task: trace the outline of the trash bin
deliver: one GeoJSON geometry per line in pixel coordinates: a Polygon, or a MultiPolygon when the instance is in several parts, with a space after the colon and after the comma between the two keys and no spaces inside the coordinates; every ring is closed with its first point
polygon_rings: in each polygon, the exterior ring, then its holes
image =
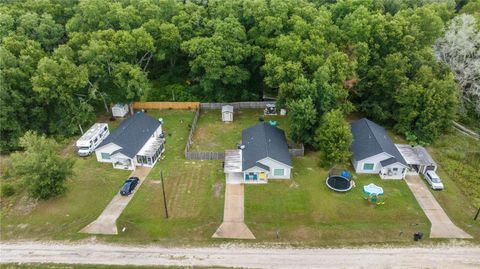
{"type": "Polygon", "coordinates": [[[414,241],[418,241],[422,239],[423,235],[424,234],[420,232],[416,232],[414,235],[414,241]]]}

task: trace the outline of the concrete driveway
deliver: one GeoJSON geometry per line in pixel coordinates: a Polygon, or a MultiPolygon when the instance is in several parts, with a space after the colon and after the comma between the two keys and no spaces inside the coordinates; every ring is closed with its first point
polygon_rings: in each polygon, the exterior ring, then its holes
{"type": "Polygon", "coordinates": [[[212,237],[215,238],[244,239],[255,239],[255,237],[249,229],[244,222],[244,184],[226,184],[225,197],[224,213],[224,217],[223,222],[217,230],[212,237]]]}
{"type": "Polygon", "coordinates": [[[430,238],[454,238],[471,239],[473,237],[462,230],[453,223],[435,198],[421,178],[417,175],[407,175],[405,179],[408,186],[414,195],[420,206],[430,221],[431,225],[430,238]]]}
{"type": "Polygon", "coordinates": [[[117,226],[116,225],[116,221],[140,187],[148,174],[152,169],[148,167],[137,167],[135,171],[132,172],[130,176],[135,176],[139,178],[139,183],[135,189],[133,193],[128,196],[124,196],[120,195],[119,190],[117,193],[98,218],[80,231],[81,233],[96,234],[101,234],[114,235],[118,234],[117,226]]]}

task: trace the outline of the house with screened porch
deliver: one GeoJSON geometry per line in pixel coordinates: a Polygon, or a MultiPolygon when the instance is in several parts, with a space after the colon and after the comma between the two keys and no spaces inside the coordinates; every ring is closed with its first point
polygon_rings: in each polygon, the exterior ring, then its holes
{"type": "Polygon", "coordinates": [[[137,112],[129,118],[125,120],[99,145],[95,151],[97,161],[112,163],[113,167],[117,169],[135,170],[136,166],[142,166],[153,167],[164,151],[164,136],[162,130],[163,120],[154,118],[142,112],[137,112]]]}

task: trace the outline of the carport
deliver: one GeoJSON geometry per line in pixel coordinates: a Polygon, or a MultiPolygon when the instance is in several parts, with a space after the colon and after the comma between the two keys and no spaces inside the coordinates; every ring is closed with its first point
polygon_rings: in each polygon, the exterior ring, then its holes
{"type": "Polygon", "coordinates": [[[413,147],[409,145],[405,144],[395,144],[402,156],[405,160],[411,169],[418,173],[423,174],[427,171],[431,170],[436,171],[437,169],[437,164],[429,154],[425,148],[420,146],[415,146],[413,147]]]}

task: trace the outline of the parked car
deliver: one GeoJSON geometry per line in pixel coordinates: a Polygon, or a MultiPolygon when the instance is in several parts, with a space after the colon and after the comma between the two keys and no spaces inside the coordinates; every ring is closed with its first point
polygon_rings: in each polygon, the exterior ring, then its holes
{"type": "Polygon", "coordinates": [[[426,180],[431,186],[432,189],[437,190],[443,190],[444,188],[444,186],[439,177],[435,172],[436,171],[428,170],[424,175],[424,176],[426,180]]]}
{"type": "Polygon", "coordinates": [[[120,194],[124,196],[126,196],[130,195],[138,184],[139,180],[139,178],[137,177],[129,177],[124,183],[120,191],[120,194]]]}

